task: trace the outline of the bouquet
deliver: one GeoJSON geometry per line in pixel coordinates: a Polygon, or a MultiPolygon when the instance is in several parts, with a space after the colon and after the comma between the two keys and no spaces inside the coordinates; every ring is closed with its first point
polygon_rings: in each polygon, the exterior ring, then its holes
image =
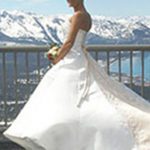
{"type": "Polygon", "coordinates": [[[46,56],[47,56],[49,60],[54,60],[58,55],[60,49],[60,45],[56,43],[52,43],[49,50],[48,51],[47,53],[46,51],[46,56]]]}

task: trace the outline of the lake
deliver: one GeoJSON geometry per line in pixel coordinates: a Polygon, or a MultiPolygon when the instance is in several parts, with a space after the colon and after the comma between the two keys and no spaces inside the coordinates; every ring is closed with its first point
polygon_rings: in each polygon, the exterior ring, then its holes
{"type": "MultiPolygon", "coordinates": [[[[142,66],[141,63],[141,55],[139,52],[137,55],[133,57],[133,76],[141,76],[142,67],[140,66],[142,66]]],[[[149,52],[145,52],[144,57],[144,78],[145,80],[150,81],[150,54],[149,52]]],[[[125,74],[130,75],[130,59],[128,58],[124,59],[121,62],[121,72],[123,73],[127,73],[125,74]]],[[[113,72],[118,72],[118,60],[117,60],[111,64],[110,67],[110,71],[113,72]]]]}

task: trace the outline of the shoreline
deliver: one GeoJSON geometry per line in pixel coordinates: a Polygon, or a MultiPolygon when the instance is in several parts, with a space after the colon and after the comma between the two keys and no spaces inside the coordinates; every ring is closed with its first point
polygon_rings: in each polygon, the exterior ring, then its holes
{"type": "MultiPolygon", "coordinates": [[[[135,76],[133,76],[132,83],[133,84],[137,86],[141,86],[142,85],[142,81],[141,76],[137,75],[135,76]]],[[[129,75],[125,73],[121,73],[121,82],[122,82],[126,84],[130,84],[130,76],[129,75]]],[[[110,76],[111,76],[116,79],[119,80],[119,73],[115,72],[110,72],[110,76]]],[[[150,81],[148,81],[144,79],[144,87],[150,87],[150,81]]]]}

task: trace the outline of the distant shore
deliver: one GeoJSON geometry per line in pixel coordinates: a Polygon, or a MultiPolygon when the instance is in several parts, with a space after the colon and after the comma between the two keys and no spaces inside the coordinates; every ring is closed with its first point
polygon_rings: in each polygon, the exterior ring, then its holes
{"type": "MultiPolygon", "coordinates": [[[[141,94],[141,89],[142,81],[141,76],[133,76],[132,83],[132,90],[139,94],[140,96],[141,94]]],[[[144,88],[143,86],[144,98],[147,99],[150,103],[150,81],[148,81],[144,80],[144,88]]],[[[124,73],[121,73],[121,82],[123,83],[130,88],[130,76],[124,73]]],[[[110,72],[110,76],[118,81],[119,81],[119,73],[114,72],[110,72]]]]}

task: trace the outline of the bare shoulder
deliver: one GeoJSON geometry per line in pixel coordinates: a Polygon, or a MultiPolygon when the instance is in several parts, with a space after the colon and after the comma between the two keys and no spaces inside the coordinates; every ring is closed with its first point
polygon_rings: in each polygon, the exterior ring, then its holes
{"type": "Polygon", "coordinates": [[[76,11],[70,19],[71,22],[75,19],[81,20],[80,19],[82,20],[84,17],[83,13],[79,11],[77,13],[76,11]]]}
{"type": "Polygon", "coordinates": [[[91,20],[90,14],[86,12],[84,12],[78,11],[74,13],[72,17],[70,17],[70,21],[73,21],[71,20],[75,18],[82,19],[86,19],[90,18],[91,20]]]}

